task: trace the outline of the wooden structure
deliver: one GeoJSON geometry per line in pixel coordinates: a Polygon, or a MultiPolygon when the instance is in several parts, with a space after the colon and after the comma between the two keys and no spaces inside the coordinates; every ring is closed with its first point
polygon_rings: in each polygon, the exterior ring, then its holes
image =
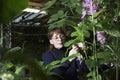
{"type": "Polygon", "coordinates": [[[7,24],[2,24],[0,28],[5,28],[1,30],[3,31],[0,31],[1,32],[1,36],[5,37],[5,39],[1,39],[0,44],[5,47],[10,48],[18,46],[22,47],[24,44],[24,46],[26,49],[27,53],[32,54],[33,56],[34,52],[36,54],[42,53],[46,48],[48,45],[47,34],[46,36],[47,32],[47,27],[48,29],[47,20],[48,16],[46,12],[39,13],[39,8],[44,6],[45,1],[49,1],[47,0],[30,0],[29,4],[28,2],[29,7],[24,10],[19,14],[15,17],[14,17],[12,21],[7,24]],[[30,9],[30,11],[26,11],[29,9],[30,9]]]}

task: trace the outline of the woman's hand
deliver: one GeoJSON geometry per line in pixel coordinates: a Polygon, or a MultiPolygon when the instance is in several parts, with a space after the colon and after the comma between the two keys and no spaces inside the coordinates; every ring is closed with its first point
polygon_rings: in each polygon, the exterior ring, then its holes
{"type": "Polygon", "coordinates": [[[80,42],[76,44],[78,45],[77,46],[82,50],[86,49],[85,48],[85,47],[84,43],[80,42]]]}
{"type": "MultiPolygon", "coordinates": [[[[72,45],[72,49],[70,51],[68,56],[70,56],[74,54],[78,53],[79,49],[79,47],[75,45],[72,45]]],[[[71,58],[73,59],[69,59],[70,63],[74,58],[71,58]]]]}
{"type": "MultiPolygon", "coordinates": [[[[70,51],[68,56],[70,56],[79,52],[79,50],[84,50],[85,47],[83,43],[81,42],[77,43],[76,45],[72,45],[72,49],[70,51]]],[[[83,58],[81,54],[80,56],[77,57],[77,60],[81,60],[83,58]]],[[[69,60],[70,62],[75,58],[73,58],[69,60]]]]}

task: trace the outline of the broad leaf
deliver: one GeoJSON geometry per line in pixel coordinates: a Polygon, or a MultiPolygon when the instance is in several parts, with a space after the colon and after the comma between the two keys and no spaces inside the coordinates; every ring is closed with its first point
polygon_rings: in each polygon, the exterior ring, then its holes
{"type": "Polygon", "coordinates": [[[29,0],[22,0],[18,2],[18,0],[0,0],[0,12],[1,10],[0,15],[0,23],[6,23],[12,20],[14,16],[15,17],[18,13],[22,12],[23,9],[27,7],[28,1],[29,0]]]}
{"type": "Polygon", "coordinates": [[[52,1],[48,1],[45,5],[45,7],[40,10],[42,11],[46,10],[55,4],[57,0],[50,0],[52,1]]]}

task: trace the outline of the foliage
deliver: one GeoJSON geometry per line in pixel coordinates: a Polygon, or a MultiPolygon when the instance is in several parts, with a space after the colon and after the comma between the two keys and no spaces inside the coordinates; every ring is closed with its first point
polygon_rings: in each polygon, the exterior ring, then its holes
{"type": "Polygon", "coordinates": [[[25,8],[27,7],[28,1],[29,0],[21,0],[19,3],[18,0],[1,0],[0,3],[0,12],[1,10],[0,17],[0,23],[7,23],[11,20],[14,18],[12,17],[14,17],[19,13],[25,8]]]}
{"type": "MultiPolygon", "coordinates": [[[[120,22],[120,0],[109,0],[111,1],[103,0],[93,0],[93,2],[97,7],[97,11],[93,14],[88,14],[88,11],[86,11],[87,10],[89,10],[88,6],[84,6],[85,7],[86,15],[85,13],[83,18],[82,16],[83,14],[83,7],[82,0],[51,0],[45,4],[45,6],[42,10],[47,10],[48,12],[49,18],[48,22],[49,26],[49,30],[50,29],[57,27],[70,28],[70,32],[66,30],[66,32],[71,39],[65,43],[66,47],[70,48],[72,44],[75,44],[79,42],[82,42],[86,44],[85,52],[86,56],[84,58],[90,71],[90,73],[85,76],[85,79],[92,80],[111,80],[111,76],[113,76],[113,72],[115,75],[112,79],[117,80],[118,80],[118,72],[120,68],[120,63],[119,65],[120,59],[120,53],[119,55],[120,49],[120,26],[119,28],[120,22]],[[101,31],[105,32],[106,42],[105,44],[102,44],[96,40],[97,31],[101,31]],[[87,53],[91,52],[90,53],[90,54],[87,53]],[[68,27],[63,27],[66,26],[68,27]],[[106,67],[101,67],[104,66],[106,67]]],[[[52,75],[56,75],[55,73],[49,72],[56,67],[63,66],[58,63],[62,63],[67,60],[71,58],[73,58],[79,55],[79,54],[68,57],[63,58],[61,61],[56,61],[44,67],[42,61],[39,61],[29,56],[24,53],[24,48],[16,47],[11,49],[7,49],[0,47],[0,65],[3,66],[0,73],[0,78],[3,78],[7,73],[7,75],[10,80],[14,78],[14,80],[50,80],[49,76],[52,75]],[[24,69],[28,69],[30,72],[30,74],[24,77],[21,73],[24,69]]],[[[1,11],[2,11],[0,15],[0,23],[4,23],[7,22],[21,10],[22,6],[26,6],[22,3],[26,4],[26,0],[22,0],[21,3],[16,4],[17,0],[11,0],[13,1],[5,0],[8,2],[6,2],[2,0],[1,11]],[[12,2],[14,4],[11,6],[12,2]]],[[[88,1],[92,1],[92,0],[86,0],[88,1]]]]}
{"type": "Polygon", "coordinates": [[[45,67],[43,66],[43,62],[41,61],[39,61],[31,57],[26,55],[23,51],[22,48],[18,47],[10,48],[12,49],[7,49],[0,47],[1,50],[0,50],[2,53],[0,54],[1,56],[0,61],[1,59],[0,66],[2,66],[0,70],[1,70],[0,74],[0,78],[3,80],[5,79],[10,80],[19,80],[17,79],[22,80],[54,80],[49,78],[51,77],[48,76],[52,75],[56,75],[60,77],[62,77],[50,71],[53,69],[57,67],[62,66],[61,64],[68,60],[68,59],[73,58],[79,55],[71,55],[73,56],[63,58],[61,61],[55,61],[49,64],[45,67]],[[25,74],[21,73],[21,72],[25,70],[27,70],[25,69],[29,70],[30,74],[29,72],[28,76],[24,73],[25,74]],[[15,70],[11,69],[15,67],[15,70]]]}
{"type": "MultiPolygon", "coordinates": [[[[118,4],[120,1],[118,0],[113,1],[113,0],[108,1],[106,0],[83,0],[84,1],[84,5],[82,1],[82,0],[60,0],[56,2],[53,1],[55,0],[52,0],[47,3],[45,3],[49,5],[47,6],[46,4],[44,10],[46,8],[48,11],[48,13],[50,16],[48,21],[49,25],[49,29],[51,29],[57,27],[62,27],[66,26],[72,29],[70,34],[69,37],[73,38],[71,39],[65,43],[65,46],[70,48],[71,45],[76,43],[81,42],[85,43],[87,45],[85,51],[86,49],[86,53],[89,50],[91,54],[90,57],[88,54],[85,59],[85,60],[91,72],[87,75],[88,79],[89,80],[102,80],[106,79],[110,80],[110,78],[107,73],[106,75],[109,77],[105,78],[102,74],[106,72],[107,69],[108,72],[112,70],[111,69],[115,69],[113,70],[116,71],[116,74],[114,79],[118,80],[118,76],[119,64],[119,53],[120,49],[118,48],[120,45],[120,26],[119,28],[120,22],[120,4],[118,4]],[[97,41],[96,36],[97,31],[102,31],[106,34],[104,35],[106,39],[105,44],[101,44],[101,43],[97,41]],[[109,68],[106,69],[102,71],[102,73],[98,70],[100,69],[102,65],[108,66],[111,67],[108,64],[110,63],[114,65],[109,69],[109,68]],[[92,3],[92,5],[90,4],[89,3],[92,3]],[[93,8],[93,9],[90,8],[94,7],[93,8]],[[88,3],[86,2],[88,1],[88,3]],[[91,10],[91,14],[90,12],[91,10]],[[83,16],[84,14],[84,18],[83,16]],[[92,2],[89,2],[90,1],[92,2]],[[87,8],[84,8],[85,7],[87,8]],[[93,10],[94,9],[96,10],[93,10]]],[[[66,32],[67,34],[67,31],[66,32]]]]}
{"type": "Polygon", "coordinates": [[[2,67],[3,66],[4,66],[3,69],[0,70],[4,71],[4,73],[0,73],[2,74],[1,76],[2,79],[2,75],[4,75],[6,72],[6,74],[8,73],[11,74],[12,77],[15,78],[14,80],[16,80],[19,78],[17,77],[17,79],[14,77],[18,76],[20,76],[23,77],[19,79],[24,80],[22,79],[28,80],[30,78],[33,80],[48,80],[48,79],[44,73],[41,66],[41,62],[39,62],[35,59],[31,57],[30,57],[25,54],[24,53],[20,47],[17,47],[7,50],[4,51],[4,48],[0,47],[2,48],[0,48],[2,52],[3,51],[1,58],[2,58],[0,63],[2,67]],[[21,71],[25,69],[27,69],[31,72],[30,73],[28,78],[23,76],[22,76],[21,71]],[[15,71],[13,70],[12,69],[11,73],[8,72],[11,70],[8,70],[14,67],[16,67],[15,71]]]}

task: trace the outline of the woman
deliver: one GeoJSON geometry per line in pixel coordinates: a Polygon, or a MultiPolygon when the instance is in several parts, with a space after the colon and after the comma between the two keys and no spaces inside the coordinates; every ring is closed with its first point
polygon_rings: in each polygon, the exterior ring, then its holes
{"type": "MultiPolygon", "coordinates": [[[[63,29],[58,28],[54,28],[56,29],[51,30],[48,35],[49,40],[50,44],[50,49],[43,54],[42,58],[45,66],[50,63],[57,60],[61,60],[64,56],[65,58],[65,51],[64,44],[66,40],[66,38],[65,33],[61,30],[63,29]]],[[[71,59],[63,63],[63,66],[58,67],[52,70],[52,72],[54,72],[63,77],[64,78],[61,78],[57,76],[52,76],[53,79],[62,80],[78,80],[78,78],[77,73],[79,72],[80,74],[85,72],[85,73],[89,71],[84,62],[85,61],[80,61],[82,60],[78,57],[79,58],[71,59]]],[[[69,56],[78,52],[78,47],[74,46],[73,47],[70,51],[68,55],[69,56]]]]}

